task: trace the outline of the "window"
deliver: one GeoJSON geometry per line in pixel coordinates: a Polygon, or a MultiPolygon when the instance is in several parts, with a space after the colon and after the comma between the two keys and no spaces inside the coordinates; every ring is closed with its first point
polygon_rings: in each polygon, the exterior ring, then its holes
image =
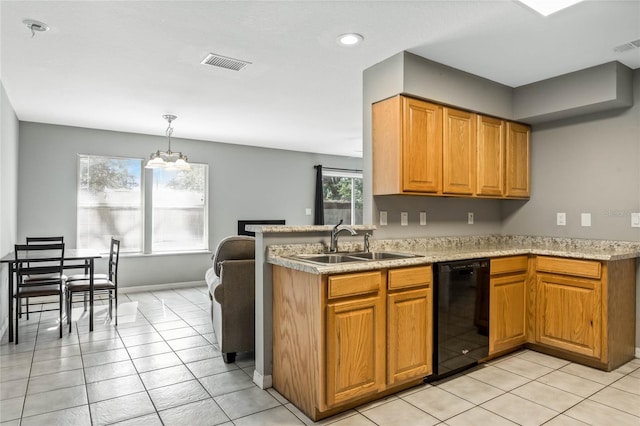
{"type": "Polygon", "coordinates": [[[109,242],[112,235],[121,238],[122,251],[138,252],[142,251],[143,231],[143,210],[142,173],[143,167],[141,159],[135,159],[79,155],[79,166],[77,206],[77,247],[99,249],[104,252],[109,251],[109,242]]]}
{"type": "Polygon", "coordinates": [[[349,224],[354,225],[363,223],[362,173],[328,169],[323,169],[324,217],[324,223],[329,224],[333,224],[337,223],[342,219],[344,224],[349,224]]]}
{"type": "Polygon", "coordinates": [[[207,222],[207,201],[206,178],[207,166],[202,164],[191,164],[191,170],[184,171],[167,169],[153,169],[153,189],[152,194],[153,206],[152,223],[153,221],[152,246],[152,252],[208,249],[207,222]]]}
{"type": "Polygon", "coordinates": [[[145,169],[141,159],[80,155],[79,162],[77,216],[77,247],[99,249],[107,252],[110,237],[115,236],[122,241],[122,251],[133,252],[170,252],[208,249],[208,202],[207,197],[208,165],[191,163],[191,170],[185,171],[166,169],[145,169]]]}

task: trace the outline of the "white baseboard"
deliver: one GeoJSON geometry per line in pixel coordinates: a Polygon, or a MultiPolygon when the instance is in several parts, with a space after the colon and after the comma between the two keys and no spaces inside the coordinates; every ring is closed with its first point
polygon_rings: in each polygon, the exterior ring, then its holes
{"type": "Polygon", "coordinates": [[[195,281],[175,283],[160,284],[139,286],[124,287],[120,286],[118,288],[118,292],[122,294],[127,293],[133,293],[149,291],[155,291],[175,289],[179,288],[202,287],[206,287],[206,283],[203,279],[202,281],[195,281]]]}
{"type": "Polygon", "coordinates": [[[271,388],[273,384],[272,381],[272,376],[270,375],[264,375],[264,376],[257,371],[258,370],[254,370],[253,380],[256,385],[263,389],[271,388]]]}

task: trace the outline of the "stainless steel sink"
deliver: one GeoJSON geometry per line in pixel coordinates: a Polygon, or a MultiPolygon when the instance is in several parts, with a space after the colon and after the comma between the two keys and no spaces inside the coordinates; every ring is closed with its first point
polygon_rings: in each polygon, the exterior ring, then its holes
{"type": "Polygon", "coordinates": [[[369,260],[387,260],[396,259],[417,257],[417,255],[406,253],[381,252],[380,252],[364,252],[360,253],[354,253],[349,256],[361,258],[369,260]]]}
{"type": "Polygon", "coordinates": [[[332,264],[354,262],[361,262],[365,259],[352,257],[348,254],[335,254],[331,253],[329,254],[323,254],[301,255],[296,255],[291,257],[295,259],[314,263],[327,264],[332,264]]]}
{"type": "Polygon", "coordinates": [[[316,254],[304,254],[292,256],[293,259],[318,264],[334,264],[371,261],[376,260],[391,260],[396,259],[418,257],[418,255],[407,253],[377,252],[359,252],[355,253],[338,253],[316,254]]]}

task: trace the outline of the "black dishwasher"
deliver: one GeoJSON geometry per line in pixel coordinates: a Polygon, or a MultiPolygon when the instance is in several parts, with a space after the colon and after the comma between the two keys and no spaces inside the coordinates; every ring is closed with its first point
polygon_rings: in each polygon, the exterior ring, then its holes
{"type": "Polygon", "coordinates": [[[451,375],[477,364],[482,359],[488,356],[490,263],[488,259],[473,259],[460,261],[437,263],[435,270],[434,303],[433,362],[434,372],[425,380],[430,381],[451,375]]]}

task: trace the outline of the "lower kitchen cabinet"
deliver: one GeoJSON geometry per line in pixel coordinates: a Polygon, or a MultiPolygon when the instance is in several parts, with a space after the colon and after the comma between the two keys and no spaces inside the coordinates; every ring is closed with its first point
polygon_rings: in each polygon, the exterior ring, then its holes
{"type": "Polygon", "coordinates": [[[489,341],[489,356],[517,348],[525,343],[526,339],[527,289],[528,271],[528,255],[491,259],[489,341]]]}
{"type": "Polygon", "coordinates": [[[326,360],[327,382],[327,406],[333,406],[382,390],[385,382],[384,355],[385,350],[384,343],[384,306],[376,293],[375,296],[328,304],[326,316],[326,337],[327,353],[326,360]]]}
{"type": "Polygon", "coordinates": [[[611,370],[632,359],[635,351],[635,259],[603,262],[591,260],[572,259],[543,256],[536,256],[535,322],[535,343],[532,347],[560,356],[566,355],[571,359],[595,367],[607,370],[611,370]]]}
{"type": "Polygon", "coordinates": [[[392,385],[427,376],[432,373],[433,312],[431,272],[431,267],[417,267],[391,270],[388,271],[387,338],[387,384],[392,385]]]}
{"type": "Polygon", "coordinates": [[[602,308],[602,288],[600,280],[580,278],[576,277],[541,274],[537,278],[537,307],[536,312],[538,321],[535,330],[535,341],[550,346],[595,358],[599,358],[601,353],[602,308]]]}
{"type": "Polygon", "coordinates": [[[321,419],[365,402],[377,399],[422,382],[423,377],[431,373],[432,335],[432,266],[426,266],[331,275],[317,275],[273,265],[273,387],[313,420],[321,419]]]}

